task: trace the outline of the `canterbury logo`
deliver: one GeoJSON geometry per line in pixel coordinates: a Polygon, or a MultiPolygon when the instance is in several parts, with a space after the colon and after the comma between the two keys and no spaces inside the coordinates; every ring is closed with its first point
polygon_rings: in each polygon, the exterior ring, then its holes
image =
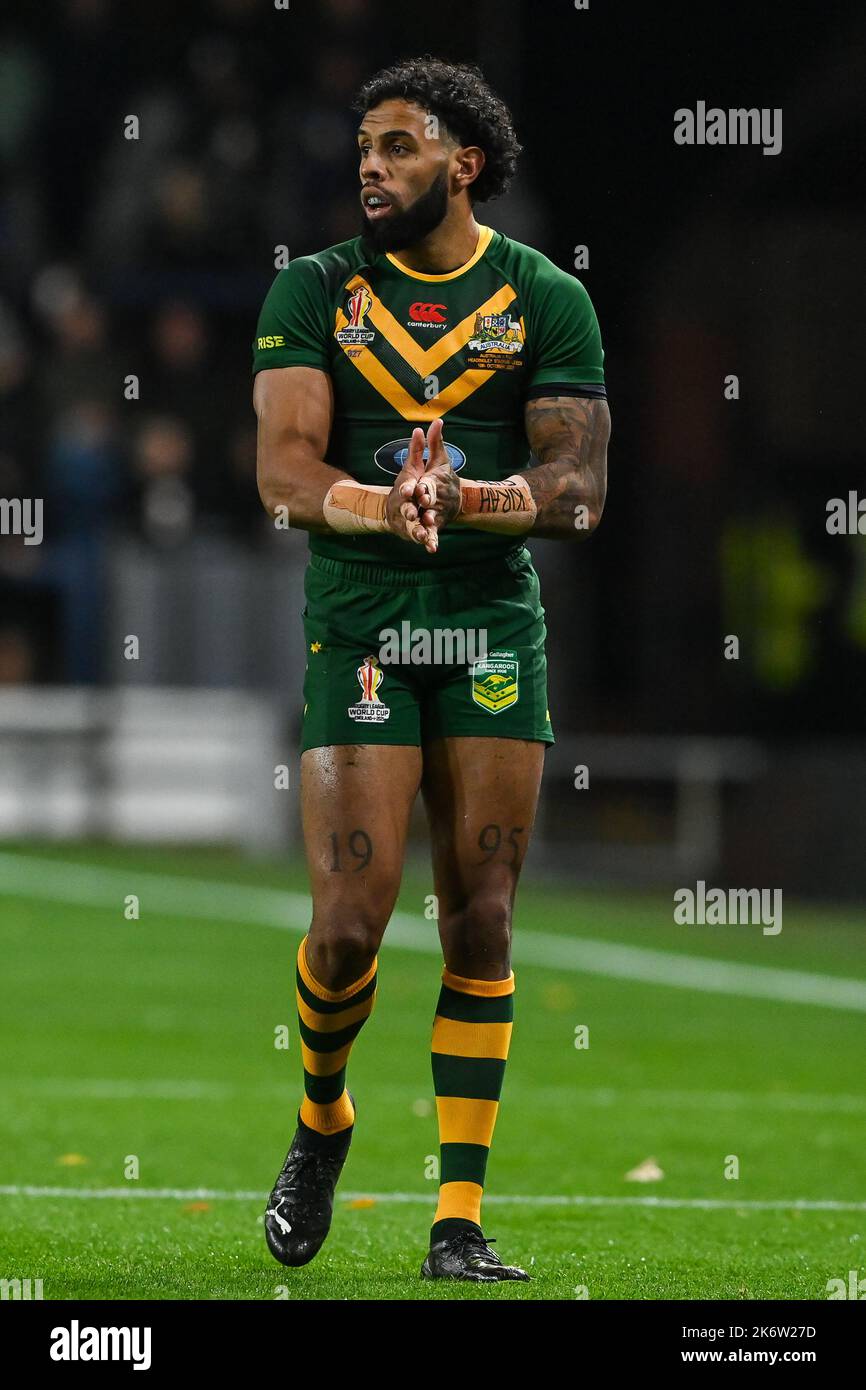
{"type": "Polygon", "coordinates": [[[447,319],[447,308],[446,304],[427,303],[419,301],[410,305],[409,316],[413,322],[430,323],[445,323],[447,319]]]}

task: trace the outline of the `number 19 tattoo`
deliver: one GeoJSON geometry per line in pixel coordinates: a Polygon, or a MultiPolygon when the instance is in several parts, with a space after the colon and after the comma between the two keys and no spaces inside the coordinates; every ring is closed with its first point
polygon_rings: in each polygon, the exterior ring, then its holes
{"type": "MultiPolygon", "coordinates": [[[[352,868],[351,872],[359,872],[368,866],[373,857],[373,848],[371,840],[367,832],[362,829],[355,829],[347,836],[347,846],[350,855],[359,862],[352,868]]],[[[330,872],[343,872],[343,867],[341,863],[339,837],[337,832],[332,832],[329,838],[332,846],[332,861],[330,867],[330,872]]]]}

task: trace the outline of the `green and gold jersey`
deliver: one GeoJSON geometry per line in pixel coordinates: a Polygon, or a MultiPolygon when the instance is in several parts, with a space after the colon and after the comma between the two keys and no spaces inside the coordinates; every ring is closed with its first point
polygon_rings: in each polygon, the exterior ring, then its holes
{"type": "MultiPolygon", "coordinates": [[[[334,419],[325,461],[365,484],[389,484],[404,463],[412,429],[443,417],[444,440],[455,469],[467,478],[498,481],[526,467],[530,453],[524,427],[524,404],[530,398],[561,394],[604,395],[603,351],[595,312],[583,284],[533,249],[482,226],[476,252],[465,265],[447,274],[427,275],[408,269],[395,254],[368,254],[361,236],[294,262],[278,273],[263,305],[255,338],[253,371],[303,365],[325,371],[334,382],[334,419]]],[[[311,552],[328,557],[414,567],[484,561],[514,549],[522,539],[463,528],[444,529],[438,554],[431,557],[422,547],[388,535],[310,534],[311,552]]]]}

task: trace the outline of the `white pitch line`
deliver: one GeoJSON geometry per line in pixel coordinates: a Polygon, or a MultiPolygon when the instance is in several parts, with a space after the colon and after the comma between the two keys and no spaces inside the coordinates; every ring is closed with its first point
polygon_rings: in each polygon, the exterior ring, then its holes
{"type": "MultiPolygon", "coordinates": [[[[807,1211],[866,1212],[866,1201],[850,1202],[835,1200],[785,1199],[749,1200],[663,1197],[518,1194],[511,1195],[485,1194],[485,1205],[516,1205],[538,1207],[635,1207],[649,1209],[807,1211]]],[[[232,1190],[156,1188],[77,1188],[0,1185],[0,1196],[51,1199],[129,1200],[136,1199],[194,1201],[264,1201],[267,1193],[247,1190],[232,1190]]],[[[435,1194],[392,1192],[381,1193],[358,1191],[339,1194],[343,1202],[370,1201],[381,1204],[435,1204],[435,1194]]]]}
{"type": "Polygon", "coordinates": [[[15,1077],[0,1080],[0,1093],[12,1093],[25,1100],[29,1098],[118,1102],[127,1100],[165,1102],[211,1101],[222,1102],[253,1094],[262,1097],[286,1095],[286,1087],[273,1084],[253,1087],[188,1079],[173,1079],[49,1078],[41,1077],[29,1078],[15,1077]]]}
{"type": "MultiPolygon", "coordinates": [[[[824,1094],[694,1090],[690,1091],[639,1088],[518,1086],[513,1077],[509,1083],[512,1098],[523,1089],[538,1099],[554,1102],[566,1098],[572,1104],[603,1109],[639,1105],[660,1109],[723,1109],[754,1108],[773,1111],[836,1114],[866,1114],[866,1096],[849,1094],[824,1094]]],[[[224,1102],[236,1099],[286,1099],[286,1082],[234,1083],[198,1079],[18,1077],[0,1079],[0,1092],[26,1099],[92,1100],[109,1102],[132,1101],[177,1102],[200,1101],[224,1102]]],[[[380,1081],[376,1090],[408,1097],[405,1086],[380,1081]]]]}
{"type": "MultiPolygon", "coordinates": [[[[0,895],[55,901],[115,911],[120,926],[123,900],[131,891],[139,894],[145,912],[305,932],[309,926],[310,902],[305,894],[126,869],[103,868],[0,852],[0,895]]],[[[514,960],[516,964],[714,993],[866,1012],[866,980],[721,960],[600,940],[517,929],[515,936],[514,960]]],[[[400,911],[392,915],[385,941],[387,946],[442,957],[434,923],[400,911]]]]}

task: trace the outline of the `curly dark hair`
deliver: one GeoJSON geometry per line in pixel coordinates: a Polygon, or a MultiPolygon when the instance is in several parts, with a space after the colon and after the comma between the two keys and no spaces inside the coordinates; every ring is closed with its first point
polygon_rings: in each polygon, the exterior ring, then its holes
{"type": "Polygon", "coordinates": [[[362,115],[385,100],[397,97],[410,101],[438,118],[449,134],[463,146],[478,145],[485,153],[485,165],[468,191],[473,203],[491,201],[507,191],[516,168],[517,158],[522,148],[515,135],[510,112],[502,100],[490,89],[479,68],[473,65],[453,64],[430,54],[402,61],[380,71],[364,83],[353,102],[353,109],[362,115]]]}

